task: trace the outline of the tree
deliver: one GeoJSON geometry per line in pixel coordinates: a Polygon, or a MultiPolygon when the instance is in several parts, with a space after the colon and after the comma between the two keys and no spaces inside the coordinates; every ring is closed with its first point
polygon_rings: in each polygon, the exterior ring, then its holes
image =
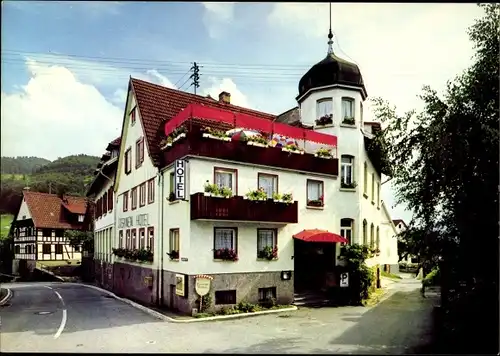
{"type": "MultiPolygon", "coordinates": [[[[424,87],[421,97],[425,105],[421,113],[410,112],[400,116],[396,114],[396,109],[380,98],[374,101],[375,115],[387,126],[380,138],[386,145],[393,170],[393,184],[396,189],[397,202],[406,204],[414,213],[414,217],[406,234],[400,238],[410,245],[410,249],[434,261],[441,259],[448,270],[449,285],[441,287],[458,290],[458,285],[467,285],[459,298],[466,299],[477,306],[475,318],[498,316],[498,277],[498,225],[499,207],[498,203],[499,161],[499,41],[500,6],[495,4],[480,5],[485,11],[485,16],[477,21],[468,31],[476,51],[472,65],[454,80],[448,83],[446,92],[442,97],[429,87],[424,87]],[[489,313],[485,311],[487,307],[492,308],[489,313]]],[[[475,320],[469,324],[475,334],[484,340],[495,328],[488,329],[480,336],[481,325],[498,325],[498,320],[488,323],[475,320]]]]}
{"type": "Polygon", "coordinates": [[[71,246],[76,247],[82,247],[82,250],[93,253],[94,249],[94,235],[92,231],[68,230],[66,230],[64,235],[70,242],[71,246]]]}

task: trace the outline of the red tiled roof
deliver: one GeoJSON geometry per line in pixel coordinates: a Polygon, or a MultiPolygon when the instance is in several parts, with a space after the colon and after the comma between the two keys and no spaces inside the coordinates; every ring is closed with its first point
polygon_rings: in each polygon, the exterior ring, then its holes
{"type": "Polygon", "coordinates": [[[72,212],[76,214],[85,214],[86,206],[86,201],[84,197],[65,196],[67,203],[64,203],[58,195],[28,191],[24,191],[23,195],[26,202],[35,226],[37,228],[75,229],[79,229],[83,227],[83,224],[68,222],[65,218],[63,210],[63,206],[67,207],[72,212]]]}
{"type": "Polygon", "coordinates": [[[204,104],[208,106],[222,109],[231,110],[235,112],[258,116],[265,119],[274,120],[277,116],[270,114],[261,112],[229,104],[221,103],[213,99],[165,87],[134,78],[130,78],[130,82],[135,95],[142,120],[149,151],[152,160],[155,165],[159,167],[160,163],[159,157],[160,155],[159,143],[163,133],[163,124],[178,114],[184,108],[189,104],[194,103],[204,104]]]}

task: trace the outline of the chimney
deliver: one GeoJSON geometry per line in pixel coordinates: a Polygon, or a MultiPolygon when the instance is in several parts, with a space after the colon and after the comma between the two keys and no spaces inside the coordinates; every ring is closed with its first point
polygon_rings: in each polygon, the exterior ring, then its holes
{"type": "Polygon", "coordinates": [[[230,93],[223,91],[219,94],[219,102],[222,103],[226,104],[230,104],[230,97],[231,97],[230,93]]]}

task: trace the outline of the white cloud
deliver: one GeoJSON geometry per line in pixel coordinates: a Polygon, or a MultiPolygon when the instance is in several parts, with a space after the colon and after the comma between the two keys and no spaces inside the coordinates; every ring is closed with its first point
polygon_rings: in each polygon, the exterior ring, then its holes
{"type": "Polygon", "coordinates": [[[219,38],[224,32],[228,30],[228,26],[233,19],[234,15],[234,2],[226,2],[222,3],[212,2],[204,2],[201,4],[205,7],[205,12],[203,17],[203,21],[208,31],[211,38],[219,38]]]}
{"type": "Polygon", "coordinates": [[[231,97],[231,104],[235,105],[249,108],[249,102],[247,98],[237,87],[233,80],[229,78],[218,79],[213,77],[209,77],[208,80],[210,84],[209,88],[203,90],[203,95],[209,95],[217,101],[219,94],[223,91],[230,93],[231,97]]]}
{"type": "Polygon", "coordinates": [[[160,82],[158,83],[166,87],[174,89],[177,89],[175,85],[165,76],[160,73],[155,69],[151,69],[153,70],[149,70],[145,73],[156,79],[160,82]]]}
{"type": "Polygon", "coordinates": [[[9,156],[25,155],[29,156],[34,155],[52,160],[65,155],[82,153],[98,155],[102,154],[108,142],[119,135],[121,130],[122,110],[106,100],[102,94],[92,85],[82,83],[66,68],[59,66],[40,66],[34,60],[29,60],[27,64],[28,70],[31,75],[29,82],[18,92],[9,94],[2,92],[1,96],[2,104],[1,110],[2,124],[1,143],[2,155],[9,156]]]}

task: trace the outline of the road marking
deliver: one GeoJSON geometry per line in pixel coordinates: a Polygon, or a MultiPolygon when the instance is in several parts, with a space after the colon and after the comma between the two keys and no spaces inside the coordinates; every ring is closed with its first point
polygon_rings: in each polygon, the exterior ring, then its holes
{"type": "MultiPolygon", "coordinates": [[[[67,311],[68,310],[64,309],[62,311],[62,318],[61,323],[55,335],[54,334],[54,339],[57,339],[62,333],[65,327],[67,320],[67,311]]],[[[63,306],[65,306],[65,303],[61,295],[51,287],[48,286],[44,286],[47,288],[54,291],[54,292],[60,300],[63,306]]]]}

